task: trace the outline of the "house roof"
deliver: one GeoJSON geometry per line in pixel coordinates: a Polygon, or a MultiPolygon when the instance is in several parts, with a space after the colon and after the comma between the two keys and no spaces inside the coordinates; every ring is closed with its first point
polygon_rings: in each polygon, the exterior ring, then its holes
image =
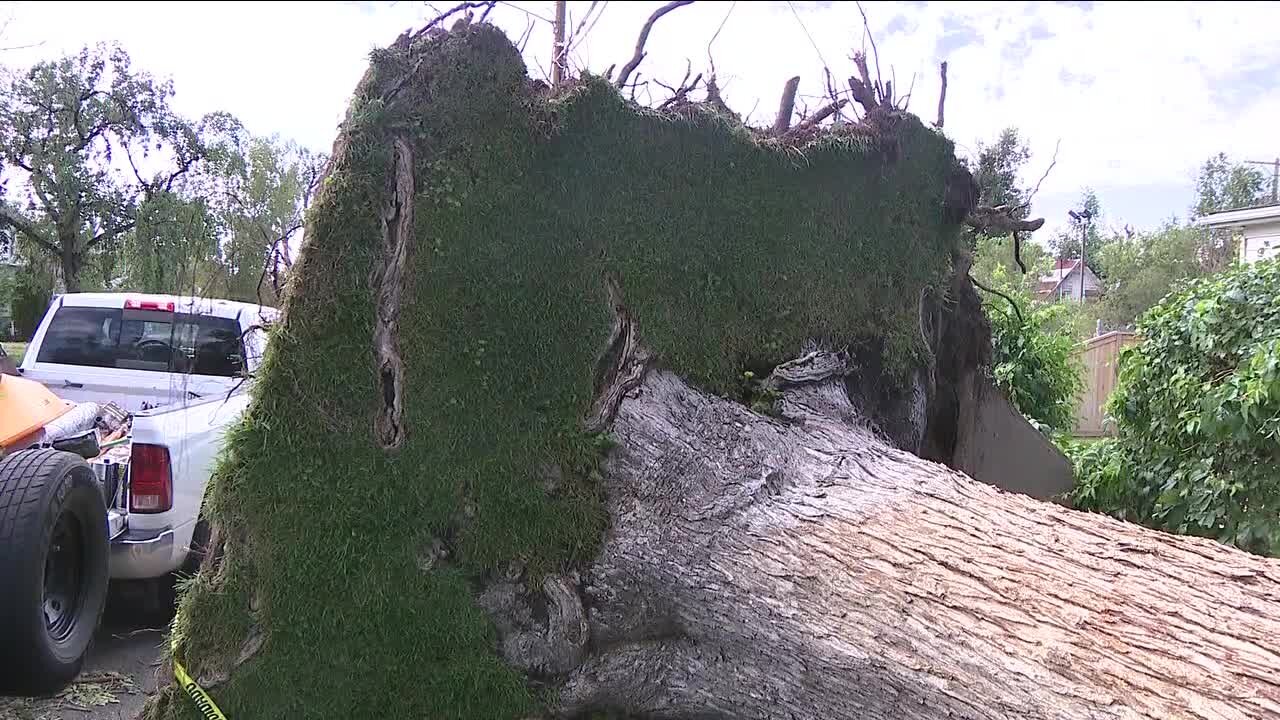
{"type": "MultiPolygon", "coordinates": [[[[1072,275],[1081,264],[1079,259],[1059,260],[1055,261],[1054,269],[1048,274],[1040,277],[1037,287],[1037,293],[1043,295],[1053,293],[1066,278],[1072,275]]],[[[1092,271],[1085,266],[1086,271],[1092,271]]]]}
{"type": "Polygon", "coordinates": [[[1211,228],[1221,228],[1242,227],[1261,223],[1280,222],[1280,202],[1263,206],[1222,211],[1207,214],[1196,219],[1195,224],[1202,227],[1211,228]]]}

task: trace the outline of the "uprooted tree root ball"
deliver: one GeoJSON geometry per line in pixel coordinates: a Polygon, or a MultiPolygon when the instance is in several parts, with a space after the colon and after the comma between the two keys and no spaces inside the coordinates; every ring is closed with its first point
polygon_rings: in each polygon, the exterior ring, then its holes
{"type": "MultiPolygon", "coordinates": [[[[1002,681],[1016,673],[1002,655],[965,658],[962,620],[1013,611],[1024,624],[1040,613],[963,599],[993,588],[1054,584],[1087,566],[1114,566],[1065,541],[1062,563],[1044,568],[1016,555],[1021,537],[1009,517],[1045,537],[1064,510],[1004,496],[916,456],[948,459],[954,442],[955,378],[984,362],[990,343],[968,277],[960,226],[973,209],[972,179],[958,166],[949,141],[908,114],[884,107],[856,125],[776,139],[745,127],[716,108],[682,101],[664,113],[634,106],[604,79],[587,78],[551,94],[530,82],[518,52],[501,32],[485,24],[408,35],[375,56],[339,136],[247,415],[229,438],[206,504],[222,549],[192,581],[174,624],[174,653],[232,718],[466,718],[585,717],[596,712],[682,718],[766,717],[785,707],[797,718],[932,717],[970,712],[976,693],[1037,718],[1052,700],[1071,710],[1099,701],[1090,693],[1036,697],[1002,681]],[[994,567],[965,565],[976,536],[1011,558],[1002,578],[982,580],[994,567]],[[946,605],[935,593],[950,586],[957,606],[934,617],[961,632],[941,632],[908,610],[946,605]],[[895,634],[901,640],[882,652],[873,644],[895,634]],[[1004,504],[994,521],[974,514],[1004,504]]],[[[194,716],[194,708],[169,686],[148,706],[151,718],[194,716]]],[[[1080,515],[1092,539],[1121,530],[1080,515]]],[[[1136,590],[1117,588],[1136,615],[1149,608],[1136,590]]],[[[1064,645],[1060,666],[1089,648],[1064,645]]]]}
{"type": "Polygon", "coordinates": [[[961,228],[943,212],[945,184],[955,163],[949,142],[908,115],[895,116],[893,135],[831,134],[798,146],[758,140],[738,123],[692,105],[664,115],[628,104],[605,80],[589,80],[553,99],[538,94],[508,38],[488,25],[470,25],[448,34],[433,33],[379,52],[358,91],[308,226],[307,238],[246,419],[232,436],[209,495],[209,510],[230,544],[219,576],[204,573],[191,585],[176,622],[177,652],[191,672],[216,682],[233,662],[251,628],[265,628],[269,638],[255,657],[215,690],[224,709],[253,708],[252,717],[518,717],[545,700],[495,654],[493,630],[475,601],[477,581],[516,562],[533,579],[586,562],[594,555],[606,525],[598,469],[607,438],[583,428],[614,322],[606,280],[615,277],[622,300],[659,362],[711,392],[738,397],[744,371],[765,374],[811,338],[876,350],[902,379],[921,357],[918,311],[921,289],[944,286],[961,228]]]}

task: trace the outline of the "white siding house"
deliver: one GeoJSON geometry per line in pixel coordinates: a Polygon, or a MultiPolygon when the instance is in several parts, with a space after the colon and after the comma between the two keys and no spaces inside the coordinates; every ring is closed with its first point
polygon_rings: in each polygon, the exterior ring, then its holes
{"type": "Polygon", "coordinates": [[[1051,273],[1040,278],[1036,296],[1043,300],[1064,300],[1078,303],[1081,299],[1081,286],[1083,286],[1085,300],[1096,299],[1101,293],[1100,279],[1088,266],[1076,260],[1057,260],[1051,273]]]}
{"type": "Polygon", "coordinates": [[[1239,258],[1244,264],[1280,255],[1280,203],[1265,206],[1225,211],[1208,214],[1197,219],[1195,224],[1208,229],[1230,230],[1241,237],[1239,248],[1239,258]]]}

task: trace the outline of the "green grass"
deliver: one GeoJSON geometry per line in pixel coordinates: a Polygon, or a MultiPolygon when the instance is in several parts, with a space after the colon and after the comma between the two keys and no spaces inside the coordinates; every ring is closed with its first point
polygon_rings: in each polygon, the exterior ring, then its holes
{"type": "MultiPolygon", "coordinates": [[[[199,578],[185,596],[175,623],[180,658],[196,674],[233,660],[252,623],[270,632],[265,647],[212,694],[230,718],[511,718],[529,716],[543,699],[497,657],[492,627],[473,602],[477,580],[517,559],[533,576],[589,561],[605,528],[596,468],[608,439],[586,435],[579,424],[592,399],[594,370],[612,322],[602,278],[614,274],[649,346],[667,366],[714,392],[737,396],[744,369],[761,370],[789,357],[811,336],[858,348],[875,347],[904,367],[914,358],[920,289],[943,279],[960,232],[943,219],[944,180],[954,160],[950,143],[912,118],[903,120],[890,149],[861,138],[833,139],[798,150],[759,143],[735,124],[707,114],[682,119],[635,111],[599,80],[551,104],[530,94],[519,54],[497,30],[485,27],[435,40],[421,57],[377,53],[373,86],[360,91],[347,125],[350,140],[309,216],[308,234],[245,421],[232,432],[212,487],[208,511],[231,540],[220,575],[199,578]],[[391,454],[376,446],[372,428],[382,397],[370,347],[374,309],[369,276],[381,261],[381,209],[386,201],[390,135],[413,132],[419,186],[409,291],[401,309],[400,346],[405,365],[405,446],[391,454]],[[417,558],[439,536],[451,546],[449,562],[423,573],[417,558]],[[375,98],[411,66],[420,80],[401,91],[399,110],[375,98]],[[564,479],[555,495],[545,492],[540,467],[560,466],[564,479]]],[[[167,705],[195,717],[189,702],[170,693],[167,705]]]]}
{"type": "Polygon", "coordinates": [[[23,342],[4,342],[0,344],[3,348],[5,353],[17,364],[21,363],[26,351],[27,343],[23,342]]]}

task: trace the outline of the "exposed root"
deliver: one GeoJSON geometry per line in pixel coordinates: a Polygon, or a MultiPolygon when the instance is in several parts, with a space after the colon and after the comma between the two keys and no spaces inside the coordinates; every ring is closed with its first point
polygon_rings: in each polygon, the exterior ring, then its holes
{"type": "Polygon", "coordinates": [[[568,577],[561,575],[549,576],[542,583],[541,597],[528,591],[518,575],[514,578],[507,577],[489,586],[479,597],[478,603],[492,617],[501,639],[501,654],[508,663],[528,673],[543,677],[561,676],[576,668],[584,658],[590,634],[586,614],[575,584],[568,577]]]}
{"type": "Polygon", "coordinates": [[[623,304],[621,293],[616,277],[608,276],[605,281],[608,300],[614,314],[614,322],[607,348],[597,363],[595,390],[595,402],[584,422],[585,429],[591,433],[601,432],[608,426],[626,394],[641,383],[651,358],[647,350],[640,345],[638,330],[634,319],[623,304]]]}
{"type": "Polygon", "coordinates": [[[388,199],[383,216],[383,242],[384,264],[373,283],[377,290],[377,305],[373,341],[376,371],[381,391],[382,405],[375,420],[375,437],[380,446],[387,450],[397,450],[403,443],[405,434],[403,414],[404,367],[399,348],[398,323],[401,300],[404,290],[409,250],[413,240],[413,205],[415,190],[413,151],[407,140],[398,136],[393,142],[393,169],[388,190],[388,199]]]}
{"type": "Polygon", "coordinates": [[[198,676],[197,682],[206,689],[211,689],[223,684],[229,680],[232,672],[259,653],[268,639],[268,634],[259,626],[255,625],[251,629],[240,650],[230,667],[219,668],[205,671],[198,676]]]}

